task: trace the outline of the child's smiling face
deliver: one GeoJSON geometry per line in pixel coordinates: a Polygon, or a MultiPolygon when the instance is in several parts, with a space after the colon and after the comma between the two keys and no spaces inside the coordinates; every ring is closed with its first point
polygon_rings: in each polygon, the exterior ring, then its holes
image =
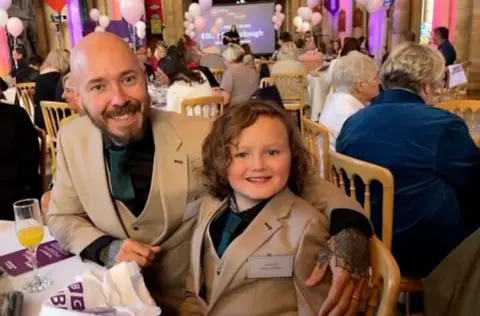
{"type": "Polygon", "coordinates": [[[238,206],[241,210],[255,204],[256,201],[267,199],[275,195],[286,187],[290,173],[291,161],[291,153],[289,145],[289,139],[286,128],[283,122],[277,118],[265,116],[260,116],[252,125],[244,129],[239,136],[230,147],[232,160],[228,170],[228,179],[234,191],[238,206]]]}

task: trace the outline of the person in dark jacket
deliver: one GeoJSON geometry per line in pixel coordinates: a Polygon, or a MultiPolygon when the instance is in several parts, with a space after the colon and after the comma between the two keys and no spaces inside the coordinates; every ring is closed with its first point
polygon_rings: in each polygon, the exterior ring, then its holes
{"type": "Polygon", "coordinates": [[[28,66],[18,71],[16,77],[16,83],[24,83],[35,82],[39,74],[39,69],[43,62],[43,58],[37,55],[35,55],[30,58],[28,62],[28,66]]]}
{"type": "MultiPolygon", "coordinates": [[[[440,52],[427,46],[413,43],[402,43],[394,49],[381,69],[380,78],[385,89],[371,105],[353,115],[345,122],[336,142],[337,152],[387,168],[393,173],[395,184],[392,252],[399,265],[402,275],[412,277],[427,277],[439,263],[469,235],[479,227],[479,204],[480,152],[471,136],[464,120],[456,115],[428,104],[444,77],[444,59],[440,52]]],[[[376,233],[381,236],[382,228],[381,187],[372,187],[372,220],[376,233]]]]}
{"type": "Polygon", "coordinates": [[[12,78],[16,78],[17,73],[28,66],[26,58],[27,54],[24,46],[16,46],[12,51],[12,57],[14,61],[14,65],[10,71],[10,75],[12,78]]]}
{"type": "Polygon", "coordinates": [[[449,32],[448,28],[444,27],[439,27],[433,30],[433,39],[434,43],[438,46],[438,50],[441,52],[445,59],[445,65],[448,66],[454,64],[457,58],[457,54],[455,48],[449,40],[449,32]]]}
{"type": "Polygon", "coordinates": [[[14,220],[13,203],[19,200],[27,198],[40,198],[41,194],[41,183],[39,173],[40,153],[39,144],[36,131],[28,115],[23,108],[9,104],[0,102],[0,136],[0,220],[14,220]]]}

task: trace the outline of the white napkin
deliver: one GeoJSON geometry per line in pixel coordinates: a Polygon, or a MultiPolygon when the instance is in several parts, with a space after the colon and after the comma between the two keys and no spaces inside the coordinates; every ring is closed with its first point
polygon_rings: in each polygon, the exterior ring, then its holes
{"type": "Polygon", "coordinates": [[[448,66],[449,76],[449,87],[447,88],[453,88],[460,85],[465,84],[468,82],[463,66],[460,64],[456,64],[448,66]]]}
{"type": "Polygon", "coordinates": [[[115,316],[157,316],[161,314],[160,308],[156,306],[146,287],[139,268],[135,262],[124,262],[103,273],[95,271],[86,271],[81,276],[77,276],[77,282],[69,286],[44,302],[39,316],[81,316],[92,315],[115,316]]]}

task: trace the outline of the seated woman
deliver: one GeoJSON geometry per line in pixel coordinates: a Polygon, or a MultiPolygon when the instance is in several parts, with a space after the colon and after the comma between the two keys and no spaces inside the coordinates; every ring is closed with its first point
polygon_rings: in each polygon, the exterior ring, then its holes
{"type": "Polygon", "coordinates": [[[163,43],[159,42],[158,42],[151,61],[151,67],[152,65],[154,71],[158,71],[159,69],[159,62],[163,60],[167,54],[167,48],[163,43]]]}
{"type": "Polygon", "coordinates": [[[213,92],[212,88],[203,73],[197,70],[190,70],[176,58],[166,57],[160,64],[160,71],[165,74],[168,79],[169,86],[167,94],[167,103],[166,110],[181,113],[182,109],[181,104],[184,99],[208,96],[212,96],[213,92]]]}
{"type": "Polygon", "coordinates": [[[242,49],[244,49],[245,53],[244,57],[243,58],[243,63],[247,66],[252,68],[256,70],[255,58],[250,45],[247,43],[245,43],[241,45],[242,49]]]}
{"type": "Polygon", "coordinates": [[[303,63],[298,60],[298,53],[297,46],[292,42],[285,42],[280,48],[277,54],[277,60],[272,66],[271,71],[271,75],[278,75],[288,73],[305,73],[305,68],[303,63]]]}
{"type": "Polygon", "coordinates": [[[70,55],[68,51],[61,49],[53,49],[48,55],[41,67],[39,75],[36,80],[36,84],[33,99],[35,109],[34,117],[35,125],[42,129],[45,129],[45,124],[40,102],[45,101],[57,101],[56,96],[57,86],[60,82],[62,76],[69,71],[69,59],[70,55]]]}
{"type": "Polygon", "coordinates": [[[188,69],[193,70],[197,70],[203,73],[207,79],[211,87],[214,88],[219,87],[219,83],[218,83],[210,69],[201,65],[200,63],[202,58],[202,53],[200,49],[196,46],[188,48],[185,54],[185,62],[188,69]]]}
{"type": "Polygon", "coordinates": [[[229,44],[227,48],[223,53],[223,58],[226,60],[227,68],[222,78],[219,95],[223,96],[225,105],[235,105],[245,101],[249,100],[259,87],[259,75],[257,71],[247,66],[243,62],[244,50],[239,45],[233,44],[229,44]]]}
{"type": "Polygon", "coordinates": [[[332,77],[332,84],[335,88],[335,91],[324,106],[319,118],[319,122],[328,128],[330,137],[330,150],[335,151],[336,140],[344,123],[348,118],[371,102],[379,93],[379,84],[377,67],[371,58],[359,52],[354,51],[346,56],[340,58],[336,63],[335,70],[332,77]]]}
{"type": "Polygon", "coordinates": [[[324,60],[324,55],[320,52],[318,50],[315,43],[314,38],[310,36],[306,39],[305,46],[306,51],[298,58],[304,65],[306,73],[317,70],[323,66],[324,60]]]}
{"type": "Polygon", "coordinates": [[[326,245],[329,234],[327,217],[299,197],[310,175],[314,163],[304,144],[300,132],[292,123],[287,112],[273,104],[251,101],[232,107],[228,107],[223,115],[213,123],[213,128],[202,145],[203,171],[209,194],[198,207],[200,212],[192,241],[190,273],[187,280],[186,297],[180,309],[180,316],[199,315],[228,315],[233,312],[237,315],[316,315],[325,300],[331,280],[325,279],[317,286],[310,288],[305,285],[309,273],[315,265],[315,254],[326,245]]]}

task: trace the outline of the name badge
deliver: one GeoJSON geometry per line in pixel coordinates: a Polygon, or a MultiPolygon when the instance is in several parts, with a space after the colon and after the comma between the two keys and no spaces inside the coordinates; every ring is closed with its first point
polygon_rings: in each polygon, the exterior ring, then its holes
{"type": "Polygon", "coordinates": [[[277,256],[258,256],[250,257],[248,261],[248,278],[266,278],[287,277],[291,277],[293,274],[293,263],[294,255],[279,255],[277,256]]]}

